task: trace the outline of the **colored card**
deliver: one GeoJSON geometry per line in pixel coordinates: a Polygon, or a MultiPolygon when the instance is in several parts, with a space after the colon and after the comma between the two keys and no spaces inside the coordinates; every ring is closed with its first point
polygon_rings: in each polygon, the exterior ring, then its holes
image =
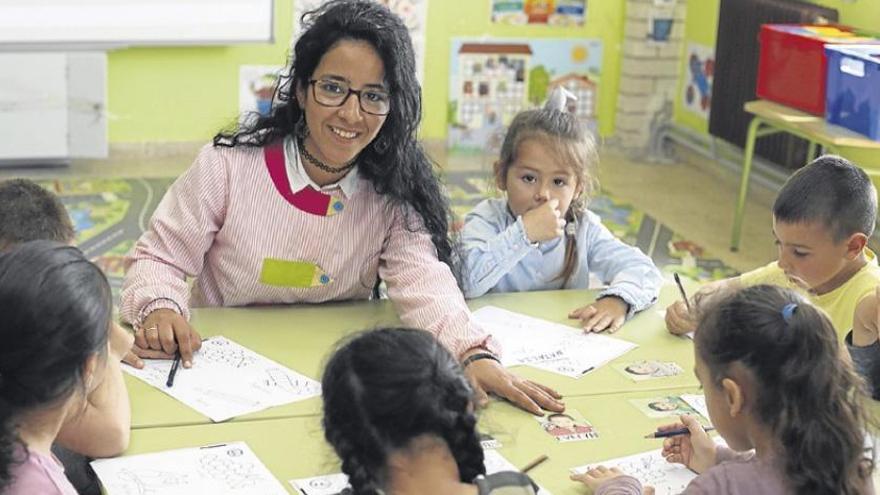
{"type": "Polygon", "coordinates": [[[661,396],[637,399],[631,399],[629,402],[647,416],[651,418],[664,418],[671,417],[676,418],[683,414],[687,414],[698,415],[699,413],[678,396],[671,395],[669,396],[661,396]]]}
{"type": "Polygon", "coordinates": [[[549,414],[543,417],[535,417],[543,430],[548,434],[560,442],[568,442],[598,439],[600,434],[577,410],[568,410],[564,413],[555,413],[549,414]]]}
{"type": "Polygon", "coordinates": [[[708,410],[706,402],[705,396],[701,394],[683,394],[679,397],[693,408],[708,421],[711,421],[708,410]]]}
{"type": "Polygon", "coordinates": [[[612,364],[613,368],[631,380],[638,382],[660,378],[664,378],[677,376],[683,373],[683,368],[674,362],[667,362],[655,360],[644,360],[635,362],[612,364]]]}

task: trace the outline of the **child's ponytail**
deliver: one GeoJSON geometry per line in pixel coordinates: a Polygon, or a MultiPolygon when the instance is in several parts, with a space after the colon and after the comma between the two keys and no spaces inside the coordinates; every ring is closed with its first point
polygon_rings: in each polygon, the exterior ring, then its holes
{"type": "Polygon", "coordinates": [[[799,304],[784,321],[792,336],[791,357],[780,366],[779,381],[770,385],[759,401],[759,413],[777,432],[783,449],[788,478],[798,493],[835,494],[853,495],[863,493],[866,479],[871,474],[873,462],[862,454],[865,418],[861,403],[865,398],[862,381],[853,372],[850,365],[841,359],[836,333],[825,315],[820,310],[809,304],[799,304]],[[821,326],[822,332],[815,331],[816,326],[821,326]]]}
{"type": "Polygon", "coordinates": [[[720,294],[701,310],[695,341],[697,352],[706,364],[715,383],[726,377],[731,364],[738,362],[750,371],[758,388],[757,396],[750,406],[757,419],[772,430],[792,493],[855,495],[863,493],[874,463],[863,456],[866,419],[861,403],[865,398],[864,385],[841,356],[836,334],[826,315],[790,290],[769,286],[754,286],[726,296],[720,294]]]}

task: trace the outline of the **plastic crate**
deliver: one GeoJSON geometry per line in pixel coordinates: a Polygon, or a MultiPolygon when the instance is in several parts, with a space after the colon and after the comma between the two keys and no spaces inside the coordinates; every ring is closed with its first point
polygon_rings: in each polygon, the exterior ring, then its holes
{"type": "Polygon", "coordinates": [[[827,64],[826,120],[830,123],[842,126],[880,142],[880,45],[857,45],[853,46],[826,46],[827,64]]]}
{"type": "Polygon", "coordinates": [[[876,42],[880,44],[880,40],[860,35],[851,27],[839,25],[810,25],[766,24],[761,27],[760,37],[760,51],[756,94],[760,98],[766,99],[816,115],[825,115],[827,67],[824,47],[829,44],[862,44],[876,42]]]}

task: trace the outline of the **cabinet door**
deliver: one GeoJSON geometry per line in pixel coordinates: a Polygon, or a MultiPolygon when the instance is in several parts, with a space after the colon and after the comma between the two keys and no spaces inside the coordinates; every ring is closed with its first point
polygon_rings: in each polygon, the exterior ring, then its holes
{"type": "Polygon", "coordinates": [[[11,160],[34,163],[43,161],[55,162],[68,158],[68,124],[67,59],[64,53],[10,53],[0,52],[0,138],[0,160],[11,160]]]}
{"type": "Polygon", "coordinates": [[[107,58],[105,52],[73,52],[67,54],[68,98],[68,143],[69,155],[73,158],[106,158],[108,154],[107,94],[107,58]]]}

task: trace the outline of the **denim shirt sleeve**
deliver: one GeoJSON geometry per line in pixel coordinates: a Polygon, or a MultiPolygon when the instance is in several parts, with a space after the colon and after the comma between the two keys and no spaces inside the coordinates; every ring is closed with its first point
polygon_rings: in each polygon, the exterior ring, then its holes
{"type": "Polygon", "coordinates": [[[586,250],[587,263],[591,272],[609,286],[599,293],[598,297],[617,296],[629,305],[627,319],[631,318],[634,314],[651,306],[656,302],[663,282],[663,277],[650,258],[637,248],[628,245],[619,240],[602,224],[597,216],[591,212],[585,212],[581,229],[586,250]]]}
{"type": "Polygon", "coordinates": [[[509,214],[497,204],[493,205],[494,200],[486,200],[466,216],[462,231],[463,257],[462,289],[466,298],[478,297],[490,291],[536,247],[528,241],[521,216],[507,226],[511,219],[503,217],[509,214]]]}

